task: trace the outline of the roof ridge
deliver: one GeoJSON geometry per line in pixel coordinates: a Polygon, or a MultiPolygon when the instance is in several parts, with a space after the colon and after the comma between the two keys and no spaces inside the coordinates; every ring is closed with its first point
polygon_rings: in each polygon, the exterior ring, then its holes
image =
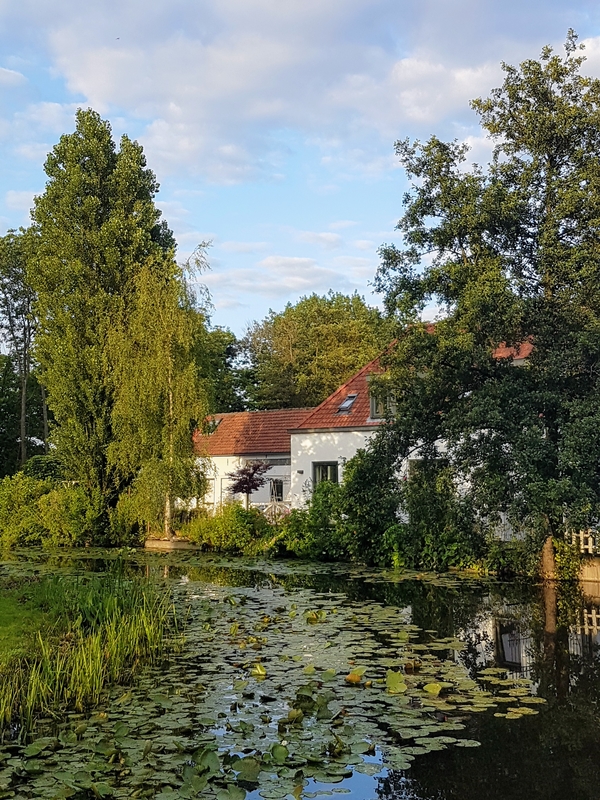
{"type": "Polygon", "coordinates": [[[388,351],[383,351],[354,374],[332,393],[319,404],[316,408],[312,409],[305,419],[302,422],[302,427],[314,416],[319,412],[321,408],[331,401],[340,393],[353,381],[360,377],[366,370],[380,360],[381,356],[388,351]]]}

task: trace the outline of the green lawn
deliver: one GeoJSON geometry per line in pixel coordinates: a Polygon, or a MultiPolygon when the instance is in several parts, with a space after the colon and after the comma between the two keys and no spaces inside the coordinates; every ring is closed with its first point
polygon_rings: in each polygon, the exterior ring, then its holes
{"type": "Polygon", "coordinates": [[[5,589],[0,585],[0,663],[15,655],[25,655],[31,651],[32,640],[44,622],[45,615],[25,594],[22,590],[5,589]]]}

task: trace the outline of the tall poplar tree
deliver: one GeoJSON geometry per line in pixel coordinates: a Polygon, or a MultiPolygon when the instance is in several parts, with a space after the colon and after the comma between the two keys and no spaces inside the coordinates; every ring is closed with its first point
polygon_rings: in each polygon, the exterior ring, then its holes
{"type": "Polygon", "coordinates": [[[108,455],[108,448],[114,437],[112,416],[115,399],[115,363],[107,341],[114,321],[122,318],[134,299],[137,276],[150,258],[160,265],[174,249],[174,240],[153,201],[159,187],[139,145],[123,135],[118,150],[113,140],[110,125],[92,110],[77,111],[75,132],[63,135],[46,160],[45,169],[48,179],[44,193],[34,200],[33,221],[40,240],[36,257],[30,266],[30,282],[37,295],[38,328],[35,351],[55,421],[53,439],[66,474],[83,486],[98,507],[99,522],[106,521],[106,510],[116,504],[120,490],[132,479],[108,455]]]}

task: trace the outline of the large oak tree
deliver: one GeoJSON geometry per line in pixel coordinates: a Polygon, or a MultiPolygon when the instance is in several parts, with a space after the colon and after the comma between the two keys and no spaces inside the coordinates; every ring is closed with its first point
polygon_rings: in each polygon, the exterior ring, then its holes
{"type": "Polygon", "coordinates": [[[550,556],[552,537],[597,523],[600,518],[600,81],[582,75],[583,59],[571,30],[563,58],[545,47],[539,60],[527,60],[517,67],[504,64],[504,85],[471,104],[494,147],[491,163],[485,168],[467,164],[467,146],[456,142],[447,143],[433,137],[426,143],[399,141],[395,148],[414,185],[405,198],[405,213],[397,226],[404,236],[404,247],[384,246],[378,282],[402,332],[390,363],[391,386],[396,402],[394,425],[406,453],[419,443],[424,457],[445,458],[457,486],[467,493],[481,523],[495,528],[503,511],[516,529],[529,533],[550,556]],[[503,358],[493,356],[501,344],[534,346],[524,365],[514,366],[514,351],[503,358]],[[418,322],[424,307],[434,300],[443,310],[434,330],[418,322]],[[447,454],[439,451],[442,440],[448,444],[447,454]]]}

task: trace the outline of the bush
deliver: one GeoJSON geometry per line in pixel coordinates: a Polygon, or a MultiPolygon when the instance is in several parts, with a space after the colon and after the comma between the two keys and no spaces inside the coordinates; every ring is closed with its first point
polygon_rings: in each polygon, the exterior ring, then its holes
{"type": "Polygon", "coordinates": [[[40,521],[42,526],[41,544],[45,546],[81,546],[93,544],[100,517],[102,516],[102,504],[99,496],[90,498],[82,487],[77,485],[64,485],[57,487],[40,497],[37,503],[40,521]]]}
{"type": "Polygon", "coordinates": [[[59,459],[52,455],[36,455],[29,458],[24,465],[22,470],[25,475],[42,480],[61,480],[63,477],[62,465],[59,459]]]}
{"type": "Polygon", "coordinates": [[[405,519],[388,528],[385,539],[393,554],[392,558],[397,565],[437,570],[445,570],[451,567],[469,567],[484,553],[484,541],[479,532],[468,496],[461,496],[457,491],[450,466],[438,464],[438,460],[424,460],[413,466],[409,479],[404,482],[402,493],[402,508],[405,519]]]}
{"type": "Polygon", "coordinates": [[[4,549],[25,544],[39,544],[45,532],[38,505],[38,500],[52,489],[52,482],[45,480],[39,480],[19,472],[12,476],[7,476],[0,481],[0,543],[4,549]]]}
{"type": "Polygon", "coordinates": [[[245,553],[250,555],[272,549],[280,539],[277,528],[271,525],[260,511],[254,508],[244,509],[239,502],[226,502],[219,507],[214,515],[201,515],[182,526],[180,534],[209,549],[227,552],[245,553]]]}
{"type": "Polygon", "coordinates": [[[280,523],[282,530],[282,541],[287,551],[301,557],[323,560],[348,560],[347,536],[341,511],[341,502],[344,490],[340,485],[325,481],[317,486],[306,509],[295,509],[280,523]]]}

